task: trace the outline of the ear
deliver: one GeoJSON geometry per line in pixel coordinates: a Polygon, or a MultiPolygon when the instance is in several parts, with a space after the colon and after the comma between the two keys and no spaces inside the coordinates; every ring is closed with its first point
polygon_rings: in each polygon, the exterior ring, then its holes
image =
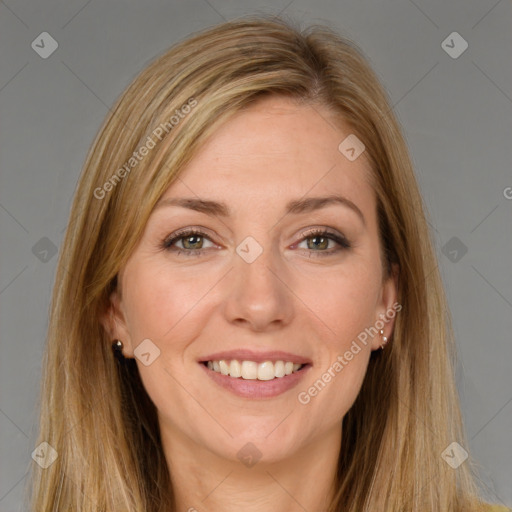
{"type": "Polygon", "coordinates": [[[123,309],[123,305],[120,294],[117,288],[111,294],[109,298],[109,303],[106,309],[100,316],[100,322],[110,337],[112,342],[119,340],[123,343],[123,356],[127,358],[130,357],[134,357],[133,352],[134,348],[127,324],[126,320],[126,316],[123,309]]]}
{"type": "Polygon", "coordinates": [[[402,305],[397,302],[398,291],[399,268],[398,264],[392,264],[392,268],[389,276],[383,282],[381,292],[381,297],[377,306],[375,319],[373,324],[377,332],[372,341],[372,350],[376,350],[380,349],[383,342],[383,337],[388,338],[388,344],[393,332],[396,315],[402,309],[402,305]],[[380,333],[380,328],[384,331],[382,336],[380,333]]]}

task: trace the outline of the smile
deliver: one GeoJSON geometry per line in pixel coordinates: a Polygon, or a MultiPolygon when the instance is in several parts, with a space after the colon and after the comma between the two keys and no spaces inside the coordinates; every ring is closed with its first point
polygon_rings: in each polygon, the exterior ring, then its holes
{"type": "Polygon", "coordinates": [[[301,370],[304,365],[299,363],[295,363],[291,361],[278,360],[274,362],[269,360],[258,363],[259,362],[245,360],[241,361],[234,359],[230,360],[220,360],[206,361],[207,368],[217,373],[234,378],[241,378],[247,380],[252,380],[267,381],[284,377],[301,370]]]}
{"type": "Polygon", "coordinates": [[[238,349],[227,351],[212,353],[199,358],[197,362],[207,377],[221,388],[240,397],[250,399],[268,399],[276,397],[294,388],[305,378],[312,366],[312,360],[300,355],[282,351],[268,351],[264,352],[246,349],[238,349]]]}

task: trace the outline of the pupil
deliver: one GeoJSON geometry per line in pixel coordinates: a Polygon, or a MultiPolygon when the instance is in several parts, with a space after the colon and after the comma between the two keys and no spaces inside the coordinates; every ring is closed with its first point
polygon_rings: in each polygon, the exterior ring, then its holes
{"type": "MultiPolygon", "coordinates": [[[[325,243],[328,240],[324,237],[322,237],[316,236],[311,239],[313,240],[321,240],[324,242],[321,244],[321,248],[326,248],[325,243]]],[[[320,247],[320,245],[314,244],[316,248],[320,247]]]]}
{"type": "MultiPolygon", "coordinates": [[[[186,244],[185,242],[185,247],[190,248],[192,248],[190,247],[186,247],[190,240],[196,239],[196,240],[196,242],[192,242],[192,246],[193,245],[196,243],[200,243],[198,242],[197,241],[197,239],[201,238],[200,236],[196,235],[192,235],[185,238],[186,244]]],[[[192,247],[193,248],[198,248],[196,247],[192,247]]]]}

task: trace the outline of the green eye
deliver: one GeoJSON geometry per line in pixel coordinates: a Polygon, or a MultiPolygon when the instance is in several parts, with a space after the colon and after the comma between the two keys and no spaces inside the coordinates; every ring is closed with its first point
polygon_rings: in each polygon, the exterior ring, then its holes
{"type": "Polygon", "coordinates": [[[205,233],[199,230],[193,229],[189,229],[174,234],[163,241],[162,248],[169,251],[178,251],[178,253],[184,252],[191,255],[199,255],[204,248],[204,240],[210,240],[205,233]],[[175,247],[175,242],[181,242],[183,247],[175,247]]]}
{"type": "MultiPolygon", "coordinates": [[[[344,237],[336,233],[323,229],[314,229],[302,234],[302,238],[298,245],[304,242],[308,243],[306,249],[317,256],[327,256],[351,248],[350,242],[344,237]],[[333,247],[329,248],[329,242],[333,242],[339,247],[333,247]]],[[[185,254],[191,256],[196,256],[201,254],[205,251],[204,242],[209,241],[213,246],[213,243],[203,231],[196,229],[185,229],[171,235],[162,242],[161,248],[168,251],[177,252],[177,254],[185,254]],[[181,247],[175,245],[181,242],[181,247]]]]}
{"type": "Polygon", "coordinates": [[[306,241],[307,245],[307,249],[313,253],[316,253],[315,256],[328,256],[343,250],[351,248],[351,245],[346,238],[330,231],[323,229],[314,229],[302,234],[303,239],[300,243],[306,241]],[[339,247],[337,248],[329,249],[329,241],[335,242],[339,247]]]}

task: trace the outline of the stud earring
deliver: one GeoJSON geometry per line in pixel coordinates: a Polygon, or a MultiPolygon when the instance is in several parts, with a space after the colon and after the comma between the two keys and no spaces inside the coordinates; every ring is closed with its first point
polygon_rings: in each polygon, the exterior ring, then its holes
{"type": "Polygon", "coordinates": [[[123,344],[121,340],[115,340],[112,345],[112,347],[114,354],[116,358],[120,359],[124,358],[122,351],[123,349],[123,344]]]}
{"type": "Polygon", "coordinates": [[[382,351],[388,340],[389,339],[385,336],[384,335],[384,330],[382,329],[380,330],[380,334],[382,337],[382,342],[381,347],[382,351]]]}

